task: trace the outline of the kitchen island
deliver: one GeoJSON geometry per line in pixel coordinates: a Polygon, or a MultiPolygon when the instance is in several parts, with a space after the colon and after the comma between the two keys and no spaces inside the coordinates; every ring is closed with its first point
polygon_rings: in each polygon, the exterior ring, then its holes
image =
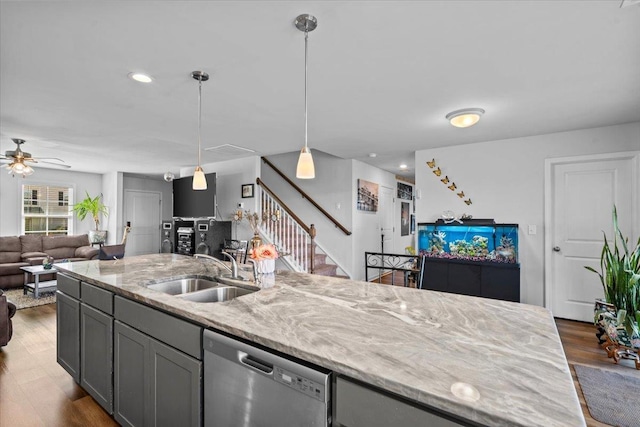
{"type": "Polygon", "coordinates": [[[207,260],[169,254],[156,254],[126,258],[116,261],[87,261],[55,265],[61,273],[203,326],[218,330],[311,363],[406,399],[480,425],[503,426],[584,426],[585,422],[553,318],[547,309],[530,305],[290,272],[277,272],[272,286],[227,302],[219,303],[196,303],[146,288],[148,284],[191,275],[214,277],[220,274],[217,264],[207,260]]]}

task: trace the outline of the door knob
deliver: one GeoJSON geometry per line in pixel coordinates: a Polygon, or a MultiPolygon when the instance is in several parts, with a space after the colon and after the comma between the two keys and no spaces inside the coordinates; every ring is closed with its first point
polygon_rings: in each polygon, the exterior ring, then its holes
{"type": "Polygon", "coordinates": [[[555,246],[554,248],[553,246],[553,251],[557,252],[561,252],[559,251],[561,250],[559,246],[555,246]]]}

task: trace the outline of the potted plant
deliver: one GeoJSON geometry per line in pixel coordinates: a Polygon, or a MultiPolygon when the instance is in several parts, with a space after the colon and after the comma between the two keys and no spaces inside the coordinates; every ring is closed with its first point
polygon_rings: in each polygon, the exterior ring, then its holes
{"type": "Polygon", "coordinates": [[[108,216],[108,208],[101,202],[102,194],[99,195],[93,198],[86,192],[86,198],[80,202],[73,205],[73,210],[81,221],[85,219],[90,214],[95,224],[95,230],[90,230],[89,235],[89,239],[91,243],[105,243],[107,232],[106,230],[99,230],[100,219],[100,215],[108,216]]]}
{"type": "Polygon", "coordinates": [[[613,207],[613,226],[614,230],[613,241],[609,241],[604,233],[604,245],[601,253],[600,272],[586,265],[585,268],[599,275],[602,284],[605,297],[605,301],[596,301],[595,320],[600,329],[597,335],[602,342],[601,336],[606,332],[610,336],[606,323],[610,327],[612,322],[618,324],[614,326],[623,328],[634,343],[640,335],[639,325],[640,321],[640,237],[634,248],[629,249],[628,238],[625,238],[619,228],[616,207],[613,207]]]}

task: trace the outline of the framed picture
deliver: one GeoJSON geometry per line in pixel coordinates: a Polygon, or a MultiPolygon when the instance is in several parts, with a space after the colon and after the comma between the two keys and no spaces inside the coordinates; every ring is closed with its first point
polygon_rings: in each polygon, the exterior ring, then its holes
{"type": "Polygon", "coordinates": [[[400,199],[408,200],[412,200],[413,192],[413,187],[410,185],[405,184],[400,182],[397,182],[397,197],[400,199]]]}
{"type": "Polygon", "coordinates": [[[407,202],[401,202],[401,222],[400,226],[401,236],[409,235],[410,231],[410,204],[407,202]]]}
{"type": "Polygon", "coordinates": [[[253,198],[254,196],[254,184],[243,184],[241,187],[241,192],[242,198],[253,198]]]}
{"type": "Polygon", "coordinates": [[[361,179],[358,179],[358,186],[357,209],[361,211],[377,212],[378,208],[378,190],[379,186],[378,184],[361,179]]]}

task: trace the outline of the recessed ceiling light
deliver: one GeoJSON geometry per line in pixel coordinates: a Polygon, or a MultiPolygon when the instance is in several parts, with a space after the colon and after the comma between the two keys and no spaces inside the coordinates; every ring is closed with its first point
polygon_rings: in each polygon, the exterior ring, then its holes
{"type": "Polygon", "coordinates": [[[467,108],[465,109],[457,110],[450,113],[446,115],[446,119],[449,120],[452,125],[456,127],[463,128],[469,127],[477,123],[482,115],[485,113],[485,110],[478,108],[467,108]]]}
{"type": "Polygon", "coordinates": [[[141,73],[129,73],[129,77],[134,80],[140,82],[145,83],[149,83],[153,81],[153,79],[149,76],[145,74],[141,73]]]}
{"type": "Polygon", "coordinates": [[[401,164],[399,165],[400,169],[406,169],[409,167],[405,164],[401,164]]]}
{"type": "Polygon", "coordinates": [[[378,155],[375,153],[370,153],[367,155],[371,158],[374,158],[378,155]]]}

